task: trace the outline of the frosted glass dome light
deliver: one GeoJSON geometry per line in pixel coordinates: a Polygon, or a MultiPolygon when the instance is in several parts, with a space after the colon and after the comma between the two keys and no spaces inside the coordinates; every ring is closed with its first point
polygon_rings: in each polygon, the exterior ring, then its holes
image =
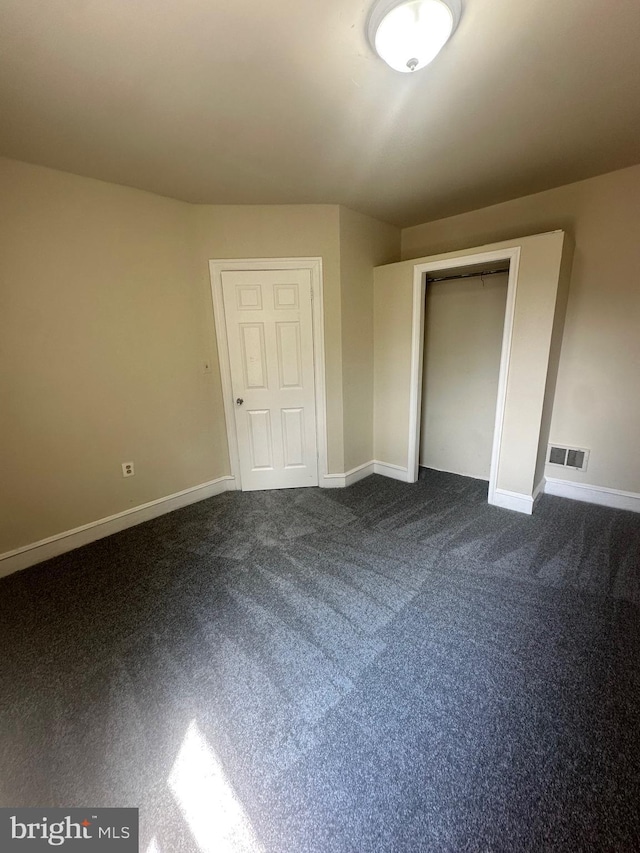
{"type": "Polygon", "coordinates": [[[403,2],[396,0],[377,0],[370,13],[367,29],[370,42],[380,57],[392,68],[401,72],[412,72],[425,66],[431,62],[449,39],[458,22],[460,14],[460,0],[410,0],[403,2]]]}

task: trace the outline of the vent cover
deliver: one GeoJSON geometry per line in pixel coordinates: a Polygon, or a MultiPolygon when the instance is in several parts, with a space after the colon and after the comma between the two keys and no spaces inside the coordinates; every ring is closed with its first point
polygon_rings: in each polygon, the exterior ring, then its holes
{"type": "Polygon", "coordinates": [[[549,464],[567,467],[577,470],[586,470],[589,456],[589,450],[582,448],[572,448],[564,446],[554,445],[549,445],[548,461],[549,464]]]}

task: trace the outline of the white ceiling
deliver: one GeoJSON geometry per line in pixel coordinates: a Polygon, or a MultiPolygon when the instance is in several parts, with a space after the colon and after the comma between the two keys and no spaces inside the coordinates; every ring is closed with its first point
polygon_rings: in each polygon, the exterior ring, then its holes
{"type": "Polygon", "coordinates": [[[193,202],[212,203],[339,203],[403,226],[476,208],[640,162],[640,6],[637,0],[463,0],[462,20],[453,38],[433,64],[412,75],[395,73],[373,55],[363,34],[369,5],[358,0],[22,0],[0,0],[0,154],[193,202]]]}

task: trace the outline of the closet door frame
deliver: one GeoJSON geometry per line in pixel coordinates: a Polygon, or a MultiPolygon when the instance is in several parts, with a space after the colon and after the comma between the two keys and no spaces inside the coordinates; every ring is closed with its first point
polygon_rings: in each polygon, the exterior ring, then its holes
{"type": "Polygon", "coordinates": [[[500,458],[505,412],[507,385],[511,355],[516,297],[521,249],[517,247],[502,249],[416,264],[413,271],[413,311],[411,357],[411,377],[409,411],[408,481],[417,481],[419,473],[419,455],[422,397],[423,365],[427,279],[428,274],[453,269],[463,271],[467,267],[504,261],[509,262],[508,281],[494,429],[489,483],[488,502],[494,504],[500,458]]]}

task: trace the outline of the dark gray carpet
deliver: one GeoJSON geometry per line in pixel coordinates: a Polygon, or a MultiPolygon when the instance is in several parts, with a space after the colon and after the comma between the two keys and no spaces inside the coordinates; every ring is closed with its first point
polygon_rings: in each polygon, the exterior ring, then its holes
{"type": "MultiPolygon", "coordinates": [[[[255,850],[283,853],[439,851],[625,851],[640,850],[640,516],[544,496],[530,518],[486,505],[486,483],[427,471],[415,486],[373,476],[348,489],[226,494],[152,521],[0,581],[0,805],[140,806],[142,850],[172,851],[255,850]],[[219,810],[232,791],[247,819],[226,847],[219,810]],[[210,838],[197,823],[209,808],[210,838]]],[[[227,818],[236,827],[239,815],[230,807],[227,818]]]]}

